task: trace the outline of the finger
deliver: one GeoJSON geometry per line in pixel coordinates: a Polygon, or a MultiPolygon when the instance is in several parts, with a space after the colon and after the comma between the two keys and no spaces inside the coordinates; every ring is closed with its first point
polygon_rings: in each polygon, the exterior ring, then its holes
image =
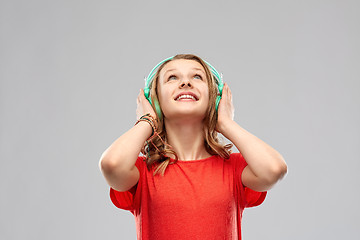
{"type": "Polygon", "coordinates": [[[227,83],[226,84],[226,93],[229,100],[231,101],[232,98],[230,89],[227,83]]]}
{"type": "Polygon", "coordinates": [[[223,88],[222,93],[222,97],[224,97],[225,98],[227,94],[226,89],[226,84],[225,82],[223,88]]]}
{"type": "Polygon", "coordinates": [[[228,87],[228,93],[230,101],[232,101],[232,95],[229,85],[228,87]]]}
{"type": "Polygon", "coordinates": [[[227,101],[229,98],[228,84],[226,82],[224,85],[224,90],[227,101]]]}
{"type": "Polygon", "coordinates": [[[231,92],[230,89],[229,85],[227,83],[227,91],[230,92],[231,92]]]}
{"type": "Polygon", "coordinates": [[[141,95],[140,93],[141,97],[142,100],[147,100],[147,98],[145,96],[144,90],[143,89],[139,90],[141,91],[141,95]]]}
{"type": "Polygon", "coordinates": [[[137,97],[137,102],[138,104],[141,100],[140,97],[141,99],[141,89],[137,97]]]}

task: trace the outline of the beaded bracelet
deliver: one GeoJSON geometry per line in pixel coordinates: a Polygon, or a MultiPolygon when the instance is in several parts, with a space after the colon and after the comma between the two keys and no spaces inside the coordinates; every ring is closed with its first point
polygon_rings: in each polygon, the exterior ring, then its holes
{"type": "Polygon", "coordinates": [[[152,129],[152,133],[150,137],[149,138],[149,139],[153,138],[157,130],[157,128],[155,124],[155,120],[153,116],[152,117],[149,113],[147,114],[146,114],[140,117],[140,118],[135,124],[135,125],[139,123],[140,121],[144,121],[150,124],[150,125],[152,129]]]}
{"type": "Polygon", "coordinates": [[[137,124],[141,121],[145,121],[145,122],[149,123],[152,128],[152,132],[151,136],[145,141],[148,147],[150,142],[158,152],[166,157],[168,157],[167,156],[163,154],[153,142],[153,139],[156,137],[160,139],[164,146],[166,145],[171,148],[173,148],[163,140],[157,131],[156,122],[155,118],[148,113],[140,117],[140,118],[135,124],[135,125],[137,124]]]}
{"type": "Polygon", "coordinates": [[[151,124],[154,129],[154,131],[157,131],[156,121],[154,117],[148,113],[149,114],[146,114],[139,118],[141,119],[145,119],[145,120],[149,121],[150,125],[151,124]]]}

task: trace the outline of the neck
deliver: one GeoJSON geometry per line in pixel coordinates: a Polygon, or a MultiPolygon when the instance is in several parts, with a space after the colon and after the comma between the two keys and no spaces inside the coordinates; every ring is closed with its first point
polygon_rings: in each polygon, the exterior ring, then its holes
{"type": "Polygon", "coordinates": [[[173,147],[178,156],[179,160],[196,160],[206,158],[212,156],[205,150],[204,139],[203,122],[188,119],[184,120],[169,120],[165,119],[165,123],[167,139],[168,143],[173,147]]]}

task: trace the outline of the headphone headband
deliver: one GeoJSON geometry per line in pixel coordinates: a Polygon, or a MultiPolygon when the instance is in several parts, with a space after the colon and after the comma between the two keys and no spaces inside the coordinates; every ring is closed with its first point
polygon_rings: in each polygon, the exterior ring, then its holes
{"type": "MultiPolygon", "coordinates": [[[[157,68],[159,67],[165,62],[174,58],[174,55],[163,60],[156,65],[151,71],[145,80],[145,88],[149,88],[150,90],[150,86],[154,77],[156,73],[157,68]]],[[[210,70],[212,74],[215,78],[216,84],[218,85],[219,89],[220,95],[222,94],[223,82],[222,78],[222,74],[219,74],[219,73],[211,64],[204,60],[203,60],[210,69],[210,70]]]]}
{"type": "Polygon", "coordinates": [[[146,87],[149,87],[149,89],[153,78],[156,73],[155,70],[161,65],[165,62],[169,60],[173,59],[174,56],[167,58],[158,63],[151,71],[148,76],[145,80],[146,87]]]}

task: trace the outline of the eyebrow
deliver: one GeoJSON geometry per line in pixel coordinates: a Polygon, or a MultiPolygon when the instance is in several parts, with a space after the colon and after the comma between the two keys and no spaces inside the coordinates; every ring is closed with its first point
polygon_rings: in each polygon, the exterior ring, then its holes
{"type": "Polygon", "coordinates": [[[204,74],[206,73],[202,70],[204,69],[198,68],[193,68],[194,70],[198,70],[204,73],[204,74]]]}
{"type": "Polygon", "coordinates": [[[176,70],[177,69],[170,69],[166,71],[165,70],[164,75],[166,75],[166,73],[176,70]]]}
{"type": "MultiPolygon", "coordinates": [[[[192,68],[192,70],[198,70],[202,72],[204,74],[206,73],[202,70],[204,69],[198,68],[192,68]]],[[[164,74],[165,75],[169,72],[176,70],[177,69],[171,69],[167,70],[164,74]]]]}

